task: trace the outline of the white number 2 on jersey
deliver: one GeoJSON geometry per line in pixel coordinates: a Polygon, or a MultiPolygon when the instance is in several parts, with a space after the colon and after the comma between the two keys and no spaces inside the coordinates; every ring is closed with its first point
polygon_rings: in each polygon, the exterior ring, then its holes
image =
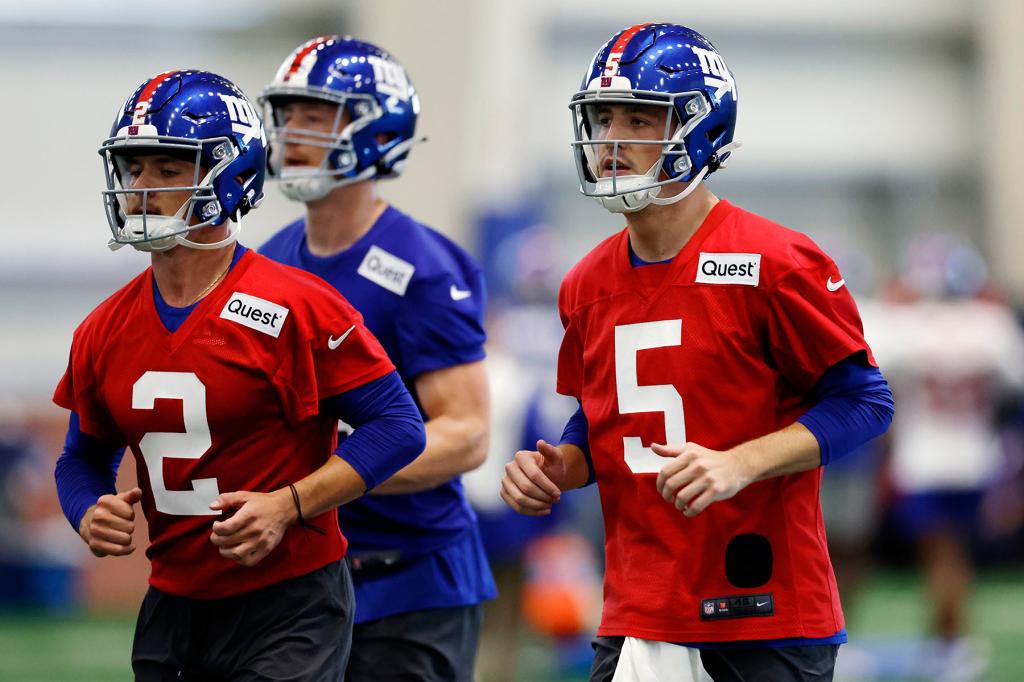
{"type": "MultiPolygon", "coordinates": [[[[615,326],[615,363],[618,404],[620,413],[662,412],[664,416],[666,443],[681,444],[686,440],[682,399],[675,387],[669,384],[638,386],[637,369],[637,352],[646,349],[681,345],[681,319],[675,319],[615,326]]],[[[643,446],[641,437],[628,436],[623,438],[625,462],[633,473],[658,473],[668,460],[655,454],[651,449],[643,446]]]]}
{"type": "Polygon", "coordinates": [[[219,494],[216,478],[195,479],[191,481],[193,490],[167,490],[164,483],[163,462],[164,458],[200,459],[212,445],[206,410],[206,388],[194,373],[148,371],[133,385],[132,408],[139,410],[152,409],[157,398],[181,400],[185,431],[146,433],[139,444],[146,463],[157,510],[165,514],[182,515],[214,515],[220,513],[208,508],[219,494]]]}

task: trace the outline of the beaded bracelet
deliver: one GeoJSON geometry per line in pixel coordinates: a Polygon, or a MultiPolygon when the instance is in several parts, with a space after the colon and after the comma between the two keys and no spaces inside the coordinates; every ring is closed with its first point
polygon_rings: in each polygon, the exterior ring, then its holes
{"type": "Polygon", "coordinates": [[[325,531],[321,528],[307,522],[303,515],[298,494],[294,484],[289,484],[289,488],[291,492],[298,516],[298,525],[302,527],[316,532],[322,535],[325,535],[325,531]]]}

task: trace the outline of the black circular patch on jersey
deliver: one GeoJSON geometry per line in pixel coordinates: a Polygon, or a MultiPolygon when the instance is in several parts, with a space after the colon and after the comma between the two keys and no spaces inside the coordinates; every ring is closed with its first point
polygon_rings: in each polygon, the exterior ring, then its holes
{"type": "Polygon", "coordinates": [[[727,545],[725,566],[726,576],[733,585],[740,588],[751,588],[761,586],[770,580],[773,570],[773,554],[771,545],[767,538],[758,534],[741,534],[734,537],[727,545]]]}

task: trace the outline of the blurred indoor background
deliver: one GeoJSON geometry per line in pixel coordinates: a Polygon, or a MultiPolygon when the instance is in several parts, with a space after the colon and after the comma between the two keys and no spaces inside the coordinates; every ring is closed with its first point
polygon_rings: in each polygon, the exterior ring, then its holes
{"type": "MultiPolygon", "coordinates": [[[[601,520],[594,489],[569,495],[564,509],[551,520],[512,518],[495,494],[503,465],[516,449],[538,437],[557,438],[573,404],[554,395],[554,358],[561,332],[553,300],[562,275],[592,246],[623,223],[580,194],[571,155],[568,102],[598,46],[621,27],[654,19],[686,24],[709,36],[729,64],[741,92],[737,138],[745,145],[709,184],[722,197],[810,235],[835,258],[862,308],[867,336],[897,396],[897,417],[889,437],[826,472],[823,501],[852,642],[841,652],[837,680],[1024,680],[1024,402],[1024,349],[1018,317],[1024,300],[1024,231],[1018,212],[1024,153],[1024,4],[1019,0],[869,0],[811,3],[801,1],[415,0],[176,0],[0,0],[0,193],[0,681],[126,680],[134,613],[145,587],[146,558],[94,559],[66,522],[55,499],[52,472],[68,416],[49,402],[66,362],[73,329],[94,306],[148,264],[146,255],[126,249],[112,255],[100,200],[103,178],[98,150],[118,106],[144,78],[172,68],[197,67],[223,73],[254,99],[295,45],[318,34],[349,33],[388,48],[407,69],[423,102],[419,128],[430,140],[413,152],[404,178],[381,186],[384,197],[461,242],[484,263],[490,287],[489,327],[495,422],[491,458],[468,482],[483,521],[502,596],[489,609],[479,665],[481,681],[585,679],[600,594],[601,520]]],[[[245,220],[242,242],[255,247],[300,212],[271,186],[264,206],[245,220]]],[[[119,475],[127,488],[136,474],[128,460],[119,475]]]]}

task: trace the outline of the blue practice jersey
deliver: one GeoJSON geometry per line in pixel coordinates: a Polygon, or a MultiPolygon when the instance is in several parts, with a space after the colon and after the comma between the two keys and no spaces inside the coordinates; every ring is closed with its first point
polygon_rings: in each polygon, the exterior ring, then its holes
{"type": "MultiPolygon", "coordinates": [[[[348,249],[331,257],[314,257],[307,248],[304,219],[299,219],[273,236],[259,251],[269,258],[310,271],[335,286],[364,317],[365,324],[379,339],[419,406],[414,381],[422,373],[484,359],[485,332],[483,327],[486,293],[482,274],[477,263],[454,242],[389,206],[367,233],[348,249]]],[[[365,496],[339,508],[339,521],[349,542],[350,556],[399,550],[403,563],[464,543],[475,534],[476,518],[467,501],[458,478],[434,489],[410,494],[365,496]]],[[[473,602],[493,596],[489,573],[483,580],[484,590],[473,602]]],[[[365,613],[357,613],[357,621],[365,620],[365,613]]],[[[380,609],[372,609],[379,618],[380,609]]]]}

